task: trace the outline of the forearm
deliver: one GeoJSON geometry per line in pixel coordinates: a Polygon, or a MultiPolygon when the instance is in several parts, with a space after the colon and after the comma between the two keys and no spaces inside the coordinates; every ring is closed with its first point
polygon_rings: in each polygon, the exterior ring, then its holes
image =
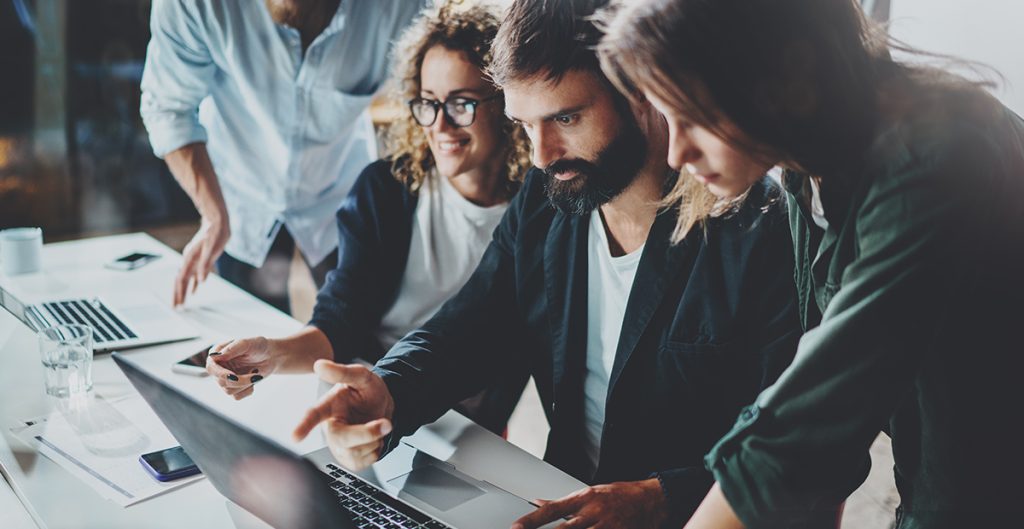
{"type": "Polygon", "coordinates": [[[311,326],[307,326],[300,331],[285,338],[267,340],[274,355],[278,357],[278,371],[284,373],[307,373],[312,372],[314,363],[320,359],[333,360],[333,349],[325,334],[318,328],[311,326]]]}
{"type": "Polygon", "coordinates": [[[728,503],[719,486],[716,482],[703,501],[683,529],[744,529],[744,526],[728,503]]]}
{"type": "Polygon", "coordinates": [[[165,156],[165,160],[173,176],[192,201],[203,218],[209,221],[227,222],[227,210],[221,189],[216,174],[209,157],[205,143],[191,143],[169,153],[165,156]]]}

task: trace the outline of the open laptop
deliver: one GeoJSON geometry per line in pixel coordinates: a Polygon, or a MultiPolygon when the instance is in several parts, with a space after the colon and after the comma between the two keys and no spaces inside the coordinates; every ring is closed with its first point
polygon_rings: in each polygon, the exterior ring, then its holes
{"type": "Polygon", "coordinates": [[[304,457],[216,411],[150,374],[121,354],[113,353],[113,359],[185,450],[220,493],[270,525],[279,529],[328,527],[340,529],[416,528],[431,529],[508,528],[516,519],[536,508],[531,503],[485,481],[476,480],[450,465],[404,443],[381,462],[392,466],[383,479],[371,469],[355,474],[337,466],[326,447],[304,457]],[[396,472],[395,465],[405,466],[396,472]]]}
{"type": "Polygon", "coordinates": [[[125,349],[191,339],[199,336],[194,327],[174,311],[160,303],[155,297],[144,295],[130,295],[112,302],[99,297],[72,299],[55,299],[27,305],[0,285],[0,305],[33,330],[37,331],[61,324],[87,324],[94,330],[93,342],[95,350],[125,349]]]}

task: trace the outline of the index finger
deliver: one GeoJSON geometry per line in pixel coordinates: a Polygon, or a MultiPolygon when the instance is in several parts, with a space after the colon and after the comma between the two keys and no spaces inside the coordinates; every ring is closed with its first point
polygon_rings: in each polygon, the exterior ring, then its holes
{"type": "Polygon", "coordinates": [[[178,272],[174,280],[173,293],[173,301],[172,305],[176,307],[182,304],[184,300],[184,293],[187,288],[187,277],[183,268],[178,271],[178,272]]]}
{"type": "Polygon", "coordinates": [[[315,407],[308,410],[299,423],[292,432],[292,436],[295,441],[303,441],[313,429],[321,422],[325,420],[329,417],[320,407],[315,407]]]}
{"type": "Polygon", "coordinates": [[[232,340],[220,345],[217,349],[211,349],[215,351],[219,354],[213,355],[218,363],[228,361],[250,352],[252,342],[247,339],[240,339],[236,340],[232,340]]]}
{"type": "Polygon", "coordinates": [[[345,447],[354,447],[379,441],[391,432],[391,423],[386,419],[382,418],[362,424],[351,424],[337,420],[328,420],[328,432],[335,444],[345,447]]]}
{"type": "Polygon", "coordinates": [[[201,244],[195,264],[195,270],[194,272],[195,282],[192,289],[193,294],[198,288],[199,284],[205,281],[215,265],[215,260],[212,254],[212,251],[207,244],[201,244]]]}
{"type": "Polygon", "coordinates": [[[187,294],[189,282],[194,274],[193,268],[196,256],[194,252],[190,252],[186,249],[182,264],[175,279],[174,292],[174,306],[182,305],[187,294]]]}
{"type": "Polygon", "coordinates": [[[217,356],[207,356],[206,368],[207,372],[213,377],[222,378],[230,380],[227,376],[231,375],[235,375],[237,379],[238,374],[220,364],[217,356]]]}
{"type": "Polygon", "coordinates": [[[513,523],[512,529],[532,529],[541,527],[556,520],[564,518],[578,511],[580,501],[578,496],[570,496],[559,500],[547,502],[534,511],[520,518],[513,523]]]}
{"type": "Polygon", "coordinates": [[[292,436],[294,440],[299,441],[303,440],[316,426],[331,416],[332,401],[336,396],[338,392],[333,390],[325,395],[320,401],[306,412],[300,422],[293,431],[292,436]]]}

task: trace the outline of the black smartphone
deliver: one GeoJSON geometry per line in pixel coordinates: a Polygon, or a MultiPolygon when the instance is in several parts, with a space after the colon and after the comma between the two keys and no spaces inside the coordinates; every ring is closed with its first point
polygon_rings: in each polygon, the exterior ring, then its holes
{"type": "Polygon", "coordinates": [[[166,482],[200,473],[200,470],[180,446],[174,447],[141,455],[139,459],[144,468],[158,481],[166,482]]]}
{"type": "Polygon", "coordinates": [[[140,252],[135,252],[130,254],[120,257],[106,264],[106,267],[118,270],[134,270],[160,257],[159,255],[140,252]]]}

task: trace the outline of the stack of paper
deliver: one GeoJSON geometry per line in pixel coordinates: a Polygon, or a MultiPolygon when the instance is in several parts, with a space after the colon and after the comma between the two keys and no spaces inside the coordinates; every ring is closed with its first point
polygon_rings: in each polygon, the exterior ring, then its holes
{"type": "Polygon", "coordinates": [[[199,475],[164,483],[157,481],[140,465],[139,455],[175,446],[176,441],[138,393],[134,393],[111,401],[97,395],[60,400],[56,410],[46,416],[27,420],[10,429],[15,436],[89,485],[106,498],[122,506],[128,506],[200,479],[199,475]]]}

